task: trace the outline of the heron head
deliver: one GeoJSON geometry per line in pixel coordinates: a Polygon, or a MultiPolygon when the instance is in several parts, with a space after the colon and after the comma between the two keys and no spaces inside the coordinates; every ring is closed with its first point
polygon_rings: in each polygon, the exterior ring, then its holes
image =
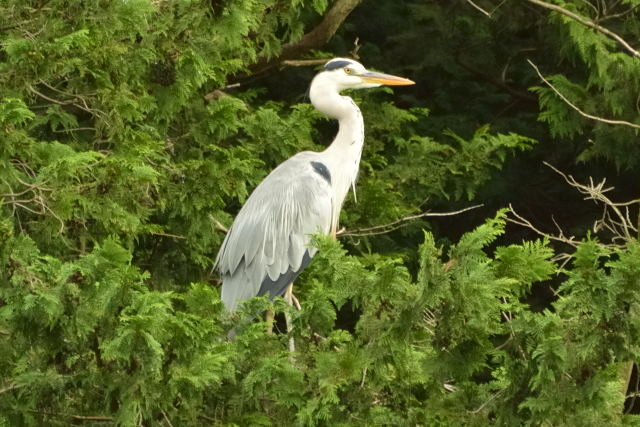
{"type": "Polygon", "coordinates": [[[364,66],[355,60],[344,58],[334,58],[326,63],[322,70],[315,78],[320,79],[322,83],[333,86],[339,91],[349,89],[360,89],[378,87],[382,85],[396,86],[405,85],[411,85],[416,84],[412,81],[405,78],[367,70],[364,66]]]}

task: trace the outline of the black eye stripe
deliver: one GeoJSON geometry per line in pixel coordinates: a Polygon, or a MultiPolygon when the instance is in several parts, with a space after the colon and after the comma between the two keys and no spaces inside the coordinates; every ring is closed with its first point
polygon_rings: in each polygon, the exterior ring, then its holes
{"type": "Polygon", "coordinates": [[[350,61],[342,60],[335,60],[337,61],[332,61],[326,64],[323,70],[328,71],[346,67],[351,65],[352,64],[350,61]]]}

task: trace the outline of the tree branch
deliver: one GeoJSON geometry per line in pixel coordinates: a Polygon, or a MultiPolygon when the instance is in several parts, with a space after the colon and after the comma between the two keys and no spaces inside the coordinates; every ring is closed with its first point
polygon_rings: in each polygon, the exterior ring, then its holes
{"type": "Polygon", "coordinates": [[[36,414],[47,416],[69,418],[74,420],[83,421],[113,421],[114,419],[113,417],[101,416],[86,416],[55,412],[43,411],[34,410],[26,409],[16,409],[18,408],[12,410],[19,412],[24,411],[36,414]]]}
{"type": "Polygon", "coordinates": [[[480,204],[454,211],[446,212],[427,212],[402,218],[387,224],[364,228],[360,228],[353,230],[341,230],[336,233],[339,237],[348,236],[364,236],[384,234],[388,233],[406,225],[407,222],[420,218],[431,217],[453,216],[464,212],[484,206],[484,204],[480,204]]]}
{"type": "Polygon", "coordinates": [[[548,239],[564,243],[572,246],[577,247],[580,242],[576,240],[573,236],[566,238],[561,230],[559,235],[555,235],[543,232],[535,227],[532,223],[521,216],[517,213],[510,203],[509,208],[510,213],[516,218],[507,217],[507,221],[524,227],[529,229],[533,231],[537,234],[548,239]]]}
{"type": "Polygon", "coordinates": [[[488,12],[483,9],[471,0],[466,0],[466,2],[472,6],[474,8],[489,18],[491,18],[491,13],[488,12]]]}
{"type": "Polygon", "coordinates": [[[316,59],[312,59],[294,60],[296,59],[282,61],[282,65],[297,67],[310,66],[315,66],[322,65],[329,60],[326,58],[320,58],[316,59]]]}
{"type": "Polygon", "coordinates": [[[215,218],[211,215],[209,215],[209,217],[213,224],[215,229],[224,233],[228,233],[228,228],[223,225],[215,218]]]}
{"type": "Polygon", "coordinates": [[[597,121],[610,124],[619,125],[623,125],[638,129],[640,129],[640,125],[626,121],[622,120],[618,120],[608,119],[597,116],[592,115],[585,112],[575,105],[543,76],[538,68],[531,60],[526,60],[534,69],[542,81],[547,85],[567,104],[581,115],[584,117],[597,121]]]}
{"type": "Polygon", "coordinates": [[[491,84],[505,91],[514,97],[514,98],[529,102],[537,102],[537,98],[532,94],[528,92],[520,91],[510,86],[503,81],[496,79],[491,76],[479,71],[472,67],[466,64],[461,60],[459,56],[456,56],[456,63],[460,66],[474,75],[479,77],[491,84]]]}
{"type": "Polygon", "coordinates": [[[265,72],[287,60],[298,58],[312,49],[320,48],[330,40],[347,17],[362,0],[336,0],[331,8],[326,14],[320,24],[306,34],[297,42],[284,44],[281,52],[278,57],[269,59],[263,57],[257,63],[250,67],[250,69],[253,75],[260,74],[265,72]]]}
{"type": "Polygon", "coordinates": [[[529,2],[550,10],[553,10],[570,18],[611,38],[615,40],[619,43],[630,53],[635,57],[640,58],[640,52],[631,47],[623,38],[604,27],[601,26],[585,18],[557,5],[548,3],[540,0],[526,0],[529,2]]]}
{"type": "MultiPolygon", "coordinates": [[[[302,60],[295,60],[312,49],[316,49],[321,47],[327,43],[333,36],[349,14],[360,4],[362,0],[336,0],[333,5],[326,14],[320,24],[306,34],[297,42],[284,44],[279,56],[274,58],[262,57],[254,64],[249,67],[250,74],[243,77],[247,77],[262,74],[282,64],[297,66],[302,66],[302,60]]],[[[217,99],[213,91],[204,96],[205,100],[217,99]]],[[[320,65],[328,60],[307,60],[310,61],[317,61],[320,65]]],[[[317,65],[315,63],[311,64],[307,62],[304,65],[317,65]]]]}
{"type": "MultiPolygon", "coordinates": [[[[547,162],[542,162],[558,174],[572,187],[585,196],[584,200],[592,200],[603,205],[603,213],[601,218],[594,221],[593,232],[598,233],[604,229],[612,235],[610,244],[599,243],[600,246],[607,248],[619,248],[633,240],[638,231],[630,217],[630,207],[640,204],[640,199],[619,203],[614,202],[605,195],[606,192],[613,190],[613,187],[605,187],[606,179],[596,184],[591,177],[589,184],[582,184],[576,181],[573,177],[562,172],[547,162]]],[[[555,234],[546,233],[538,229],[528,220],[516,213],[513,206],[509,205],[509,209],[512,216],[506,219],[510,222],[525,227],[546,238],[576,247],[580,242],[573,236],[567,237],[557,223],[553,220],[559,233],[555,234]]]]}
{"type": "Polygon", "coordinates": [[[22,385],[18,385],[14,383],[10,383],[10,384],[2,388],[0,388],[0,394],[2,394],[19,388],[24,386],[22,385]]]}

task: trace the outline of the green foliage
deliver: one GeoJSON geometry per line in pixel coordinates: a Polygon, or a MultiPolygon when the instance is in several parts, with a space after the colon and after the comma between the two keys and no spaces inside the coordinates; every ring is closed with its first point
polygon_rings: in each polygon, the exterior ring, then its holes
{"type": "MultiPolygon", "coordinates": [[[[251,191],[280,161],[302,150],[321,150],[336,129],[301,98],[310,75],[294,67],[252,77],[252,63],[278,56],[285,44],[298,42],[335,2],[312,1],[3,1],[0,10],[0,425],[70,425],[98,416],[115,425],[523,425],[615,425],[624,422],[621,366],[639,358],[640,246],[635,240],[613,250],[588,237],[561,267],[553,261],[558,249],[548,240],[523,240],[508,227],[505,209],[478,226],[473,218],[462,224],[415,221],[401,231],[378,236],[361,231],[430,209],[452,209],[502,188],[514,177],[512,164],[526,164],[529,153],[551,157],[572,153],[571,161],[603,158],[633,171],[639,158],[636,130],[585,119],[540,82],[521,56],[529,51],[553,85],[587,113],[637,122],[638,62],[611,39],[555,12],[533,15],[518,2],[502,2],[490,20],[465,3],[379,1],[375,8],[360,6],[328,48],[345,56],[355,36],[363,36],[362,62],[387,72],[408,73],[420,84],[395,94],[387,88],[352,95],[363,109],[367,136],[358,184],[358,203],[347,199],[340,223],[355,234],[340,242],[318,235],[319,254],[295,285],[303,310],[296,311],[281,300],[253,299],[231,317],[220,303],[217,278],[210,272],[223,232],[251,191]],[[267,309],[290,314],[294,329],[268,335],[261,314],[267,309]],[[543,290],[554,295],[542,308],[532,302],[543,290]],[[558,153],[543,143],[551,137],[568,150],[558,153]],[[295,339],[296,353],[287,351],[289,337],[295,339]]],[[[638,36],[636,0],[611,3],[608,12],[578,1],[555,2],[572,11],[601,22],[630,41],[638,36]]],[[[526,166],[527,175],[538,176],[538,163],[526,166]]],[[[586,228],[578,217],[571,226],[586,228]]]]}

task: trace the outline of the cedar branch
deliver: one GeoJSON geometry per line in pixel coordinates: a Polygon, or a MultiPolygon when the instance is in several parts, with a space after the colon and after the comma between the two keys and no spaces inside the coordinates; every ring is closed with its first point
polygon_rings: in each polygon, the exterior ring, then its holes
{"type": "Polygon", "coordinates": [[[583,111],[573,103],[544,77],[541,73],[539,69],[531,60],[526,60],[534,69],[542,81],[548,86],[567,104],[581,115],[586,118],[605,123],[617,125],[623,125],[638,129],[640,129],[640,125],[626,121],[622,120],[607,119],[598,116],[592,115],[583,111]]]}
{"type": "Polygon", "coordinates": [[[620,36],[604,27],[593,22],[579,15],[557,5],[548,3],[541,0],[526,0],[529,2],[550,10],[557,12],[570,18],[611,38],[615,40],[619,43],[630,53],[635,57],[640,58],[640,52],[636,50],[620,36]]]}

